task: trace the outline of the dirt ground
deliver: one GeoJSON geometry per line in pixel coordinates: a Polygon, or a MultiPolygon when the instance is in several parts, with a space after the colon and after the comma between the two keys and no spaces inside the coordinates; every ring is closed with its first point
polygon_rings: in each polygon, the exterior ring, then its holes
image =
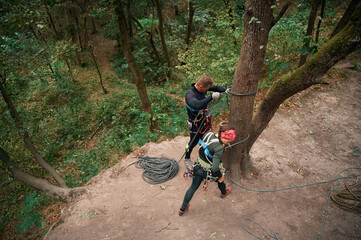
{"type": "MultiPolygon", "coordinates": [[[[183,179],[182,174],[185,169],[183,161],[176,177],[160,185],[150,185],[141,179],[142,170],[131,166],[122,172],[122,168],[137,160],[137,156],[142,155],[173,158],[179,161],[189,137],[180,136],[168,141],[147,144],[128,156],[113,167],[102,172],[88,183],[91,199],[84,194],[70,204],[63,214],[62,221],[47,234],[45,239],[158,239],[257,239],[242,227],[242,218],[246,228],[258,236],[267,239],[272,239],[254,223],[246,219],[250,218],[262,225],[272,236],[277,231],[283,239],[318,239],[321,229],[330,191],[336,186],[336,182],[276,192],[263,193],[246,190],[237,186],[226,178],[226,185],[232,187],[232,193],[224,199],[219,198],[219,191],[215,183],[210,184],[207,193],[200,187],[192,199],[189,210],[182,217],[178,216],[178,210],[191,181],[183,179]]],[[[235,180],[241,184],[252,189],[274,189],[317,182],[336,178],[339,172],[350,167],[361,167],[361,157],[351,155],[355,146],[361,147],[361,73],[350,69],[345,65],[338,65],[347,76],[342,80],[330,79],[331,84],[298,94],[293,100],[287,101],[274,117],[267,128],[258,139],[251,152],[252,162],[258,172],[254,180],[235,180]]],[[[331,200],[321,239],[361,239],[361,216],[340,209],[331,200]]],[[[361,174],[359,169],[343,172],[342,176],[361,174]]],[[[192,158],[195,159],[197,152],[195,148],[192,158]]],[[[340,190],[345,185],[342,180],[340,190]]]]}

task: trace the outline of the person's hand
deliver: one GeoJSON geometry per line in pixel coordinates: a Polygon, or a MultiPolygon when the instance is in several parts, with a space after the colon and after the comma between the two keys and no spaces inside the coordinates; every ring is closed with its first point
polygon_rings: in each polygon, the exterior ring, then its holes
{"type": "Polygon", "coordinates": [[[218,182],[221,183],[224,181],[224,175],[222,175],[222,177],[218,179],[218,182]]]}
{"type": "Polygon", "coordinates": [[[221,94],[218,92],[213,92],[212,95],[212,99],[214,100],[218,100],[220,98],[221,94]]]}

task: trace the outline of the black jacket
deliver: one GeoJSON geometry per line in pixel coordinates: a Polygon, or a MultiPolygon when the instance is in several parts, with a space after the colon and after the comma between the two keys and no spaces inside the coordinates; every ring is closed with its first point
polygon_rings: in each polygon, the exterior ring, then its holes
{"type": "MultiPolygon", "coordinates": [[[[199,111],[207,108],[208,103],[212,100],[212,96],[207,96],[207,92],[201,93],[195,88],[195,83],[193,83],[190,87],[186,93],[185,99],[187,106],[188,121],[193,121],[197,115],[199,111]]],[[[223,92],[227,89],[226,88],[219,86],[213,86],[208,90],[210,91],[219,92],[223,92]]]]}

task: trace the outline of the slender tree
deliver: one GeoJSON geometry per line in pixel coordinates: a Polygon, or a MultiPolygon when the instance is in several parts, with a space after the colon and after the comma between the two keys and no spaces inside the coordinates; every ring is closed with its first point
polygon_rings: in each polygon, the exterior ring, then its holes
{"type": "Polygon", "coordinates": [[[319,34],[320,28],[324,15],[326,0],[322,0],[321,7],[320,15],[318,21],[316,31],[315,42],[318,43],[319,39],[319,34]]]}
{"type": "Polygon", "coordinates": [[[121,43],[123,51],[124,56],[128,64],[130,70],[136,83],[136,85],[139,96],[142,106],[143,111],[150,114],[150,130],[153,131],[159,128],[157,121],[153,119],[153,115],[151,105],[146,88],[146,83],[145,85],[143,74],[141,70],[136,62],[131,49],[130,41],[127,27],[126,23],[127,23],[124,12],[122,6],[122,2],[119,0],[115,8],[115,12],[118,18],[118,22],[121,35],[121,43]]]}
{"type": "MultiPolygon", "coordinates": [[[[172,67],[166,43],[164,34],[163,17],[161,5],[160,0],[155,0],[157,11],[159,22],[159,32],[164,55],[169,68],[169,69],[172,67]]],[[[168,74],[169,78],[171,74],[171,70],[169,70],[168,74]]]]}
{"type": "Polygon", "coordinates": [[[56,170],[49,165],[42,157],[36,148],[33,144],[31,140],[28,132],[24,126],[23,122],[14,105],[9,95],[6,90],[5,86],[6,76],[4,75],[0,75],[0,91],[7,106],[10,112],[11,117],[13,118],[16,124],[18,132],[22,133],[24,142],[29,150],[32,154],[34,158],[43,168],[47,170],[59,185],[61,187],[65,188],[67,187],[65,182],[56,171],[56,170]]]}
{"type": "Polygon", "coordinates": [[[17,180],[22,182],[29,186],[30,186],[42,192],[49,197],[53,199],[68,202],[71,200],[71,197],[80,192],[86,191],[86,188],[82,187],[70,188],[56,186],[43,179],[35,177],[22,171],[14,162],[10,160],[8,153],[4,149],[0,147],[0,159],[8,169],[9,175],[17,180]]]}
{"type": "MultiPolygon", "coordinates": [[[[304,46],[304,47],[308,47],[312,38],[312,35],[314,27],[317,14],[317,12],[319,4],[319,0],[312,0],[311,11],[309,17],[308,25],[306,33],[306,40],[304,46]]],[[[303,65],[306,61],[308,54],[305,54],[301,53],[300,61],[299,63],[299,67],[303,65]]]]}
{"type": "Polygon", "coordinates": [[[352,0],[348,6],[344,14],[339,22],[331,34],[330,37],[331,38],[341,31],[343,28],[344,27],[345,27],[353,13],[356,8],[357,5],[359,4],[360,0],[352,0]]]}
{"type": "Polygon", "coordinates": [[[190,39],[192,31],[193,17],[194,17],[195,9],[192,3],[192,1],[189,1],[188,4],[188,13],[189,11],[188,20],[187,28],[186,39],[186,45],[187,49],[190,43],[190,39]]]}

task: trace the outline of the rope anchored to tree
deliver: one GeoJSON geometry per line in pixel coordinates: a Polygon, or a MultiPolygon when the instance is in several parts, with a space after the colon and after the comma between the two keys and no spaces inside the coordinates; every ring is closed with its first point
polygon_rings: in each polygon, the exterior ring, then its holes
{"type": "Polygon", "coordinates": [[[231,91],[231,92],[228,93],[235,96],[253,96],[257,94],[257,92],[247,93],[236,93],[231,91]]]}

